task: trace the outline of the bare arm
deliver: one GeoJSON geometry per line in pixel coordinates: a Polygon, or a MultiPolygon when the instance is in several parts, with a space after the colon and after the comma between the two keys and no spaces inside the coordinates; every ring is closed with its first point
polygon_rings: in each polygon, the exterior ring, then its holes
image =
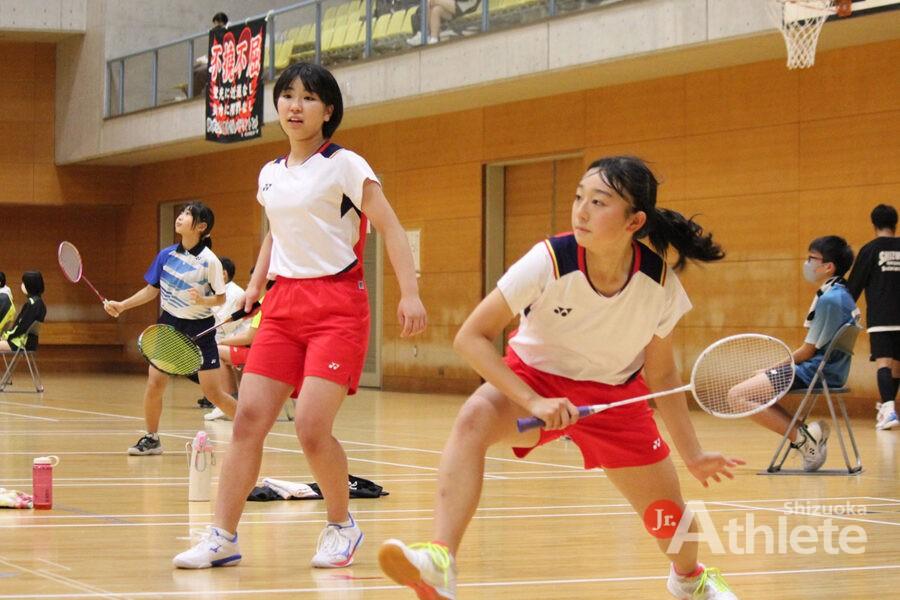
{"type": "Polygon", "coordinates": [[[249,313],[253,304],[260,298],[265,288],[270,262],[272,245],[272,235],[270,231],[266,236],[261,246],[252,277],[245,290],[243,309],[249,313]]]}
{"type": "MultiPolygon", "coordinates": [[[[702,449],[690,418],[685,393],[680,393],[663,397],[657,401],[657,409],[666,425],[675,447],[691,473],[707,488],[709,478],[721,482],[721,475],[733,479],[730,467],[745,464],[742,459],[726,457],[718,453],[706,452],[702,449]]],[[[644,377],[649,388],[654,392],[677,388],[683,385],[677,368],[675,364],[672,343],[672,334],[664,338],[655,336],[645,349],[644,377]]]]}
{"type": "Polygon", "coordinates": [[[109,301],[103,305],[105,309],[111,316],[118,317],[123,312],[144,304],[157,298],[159,294],[159,289],[151,285],[147,285],[128,298],[122,301],[109,301]]]}
{"type": "Polygon", "coordinates": [[[219,343],[219,345],[235,346],[250,346],[257,332],[257,328],[250,327],[246,332],[236,335],[223,338],[219,343]]]}
{"type": "Polygon", "coordinates": [[[369,180],[364,183],[362,206],[363,211],[370,220],[375,228],[383,237],[391,264],[398,279],[401,295],[400,303],[398,307],[398,318],[403,328],[401,338],[419,333],[425,329],[427,322],[427,315],[420,299],[413,258],[405,232],[392,208],[385,197],[380,184],[369,180]]]}
{"type": "Polygon", "coordinates": [[[493,345],[493,340],[502,334],[504,327],[515,317],[501,292],[495,289],[481,302],[463,324],[454,340],[454,349],[484,378],[504,394],[508,399],[544,421],[547,429],[558,429],[566,427],[578,420],[578,410],[567,398],[542,398],[508,367],[493,345]]]}
{"type": "Polygon", "coordinates": [[[806,342],[793,351],[792,355],[795,364],[800,364],[810,359],[815,355],[816,349],[815,345],[806,342]]]}

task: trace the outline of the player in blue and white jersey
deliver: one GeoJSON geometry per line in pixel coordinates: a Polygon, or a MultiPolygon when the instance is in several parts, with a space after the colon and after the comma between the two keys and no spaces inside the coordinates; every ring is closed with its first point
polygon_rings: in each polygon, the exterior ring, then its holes
{"type": "MultiPolygon", "coordinates": [[[[170,325],[191,337],[215,324],[212,308],[225,303],[225,285],[222,266],[217,256],[212,252],[210,235],[214,222],[214,212],[201,202],[191,202],[175,221],[175,232],[181,235],[181,242],[160,251],[144,276],[147,285],[130,297],[122,301],[109,301],[104,305],[108,313],[117,317],[123,312],[151,301],[159,296],[161,312],[157,322],[170,325]]],[[[128,452],[132,455],[154,455],[163,453],[158,434],[163,395],[170,377],[150,365],[144,397],[144,409],[147,432],[128,452]]],[[[220,365],[217,345],[213,333],[196,340],[203,354],[203,363],[198,374],[200,384],[206,397],[230,417],[234,416],[237,402],[223,390],[216,372],[220,365]]]]}

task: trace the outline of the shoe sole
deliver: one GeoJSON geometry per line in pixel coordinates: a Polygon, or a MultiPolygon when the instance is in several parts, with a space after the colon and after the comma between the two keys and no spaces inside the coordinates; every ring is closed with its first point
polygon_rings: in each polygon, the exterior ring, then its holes
{"type": "Polygon", "coordinates": [[[187,569],[196,570],[209,568],[226,567],[230,567],[237,566],[240,562],[242,558],[242,555],[238,554],[232,556],[205,564],[200,566],[192,565],[179,564],[173,561],[174,567],[181,569],[187,569]]]}
{"type": "Polygon", "coordinates": [[[128,454],[132,456],[160,455],[164,452],[162,448],[153,449],[145,452],[138,451],[133,449],[128,449],[128,454]]]}
{"type": "Polygon", "coordinates": [[[378,554],[378,560],[382,571],[390,578],[397,583],[411,588],[420,600],[451,600],[445,596],[441,595],[431,586],[424,581],[418,568],[409,561],[401,547],[393,543],[386,542],[381,547],[378,554]]]}

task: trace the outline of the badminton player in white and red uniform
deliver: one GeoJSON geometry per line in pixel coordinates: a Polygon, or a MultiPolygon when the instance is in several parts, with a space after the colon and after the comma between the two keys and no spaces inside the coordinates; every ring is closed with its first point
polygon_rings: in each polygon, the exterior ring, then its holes
{"type": "MultiPolygon", "coordinates": [[[[423,600],[455,599],[455,555],[480,498],[486,450],[496,443],[510,444],[518,457],[565,433],[581,449],[586,469],[601,467],[641,517],[655,502],[668,501],[684,509],[677,473],[646,402],[630,404],[579,420],[577,406],[608,403],[683,385],[673,357],[672,330],[691,305],[680,282],[661,256],[637,240],[646,236],[662,256],[671,244],[680,253],[674,269],[681,269],[688,259],[708,261],[721,259],[725,254],[699,226],[672,211],[656,208],[657,180],[644,163],[633,157],[612,157],[593,162],[582,178],[572,204],[572,232],[539,243],[509,269],[459,330],[454,346],[486,381],[463,406],[442,454],[432,542],[408,546],[395,539],[382,544],[378,559],[385,573],[399,583],[412,587],[423,600]],[[518,313],[521,325],[511,338],[505,359],[498,354],[492,342],[518,313]],[[543,429],[518,433],[515,420],[533,415],[545,422],[543,429]]],[[[703,483],[731,476],[730,468],[744,461],[702,451],[691,423],[683,393],[659,401],[659,410],[677,448],[691,473],[703,483]]],[[[677,598],[736,599],[716,570],[697,563],[697,543],[686,543],[673,555],[667,588],[677,598]]],[[[666,553],[670,539],[661,538],[659,546],[666,553]]]]}
{"type": "Polygon", "coordinates": [[[243,375],[231,443],[221,470],[214,523],[200,543],[175,557],[174,565],[185,569],[236,565],[241,559],[236,530],[247,497],[258,477],[264,440],[291,391],[298,392],[295,425],[304,454],[324,496],[328,517],[311,564],[316,567],[341,567],[350,565],[363,536],[349,512],[347,455],[332,434],[333,421],[346,395],[356,393],[367,347],[369,326],[368,299],[361,266],[368,219],[382,236],[401,289],[398,315],[403,337],[420,333],[426,327],[426,313],[419,296],[412,255],[405,233],[383,193],[379,180],[362,157],[329,141],[342,119],[342,96],[335,78],[324,67],[298,62],[282,72],[273,89],[280,124],[290,140],[290,153],[265,165],[259,175],[258,201],[264,206],[271,230],[264,240],[252,278],[246,290],[246,307],[261,296],[267,278],[276,282],[266,295],[264,319],[254,340],[243,375]]]}

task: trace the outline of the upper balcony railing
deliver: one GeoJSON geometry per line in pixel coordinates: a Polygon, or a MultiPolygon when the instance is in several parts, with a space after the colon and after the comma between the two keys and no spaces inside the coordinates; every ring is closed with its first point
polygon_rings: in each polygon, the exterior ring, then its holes
{"type": "MultiPolygon", "coordinates": [[[[429,0],[306,0],[247,20],[268,16],[264,66],[267,80],[272,80],[292,62],[309,61],[331,67],[374,57],[382,57],[403,52],[420,45],[439,43],[481,33],[519,26],[538,20],[626,0],[454,0],[455,13],[442,12],[440,32],[429,32],[429,0]]],[[[105,117],[113,117],[203,96],[208,75],[206,65],[208,32],[203,32],[151,49],[107,61],[105,117]]]]}

